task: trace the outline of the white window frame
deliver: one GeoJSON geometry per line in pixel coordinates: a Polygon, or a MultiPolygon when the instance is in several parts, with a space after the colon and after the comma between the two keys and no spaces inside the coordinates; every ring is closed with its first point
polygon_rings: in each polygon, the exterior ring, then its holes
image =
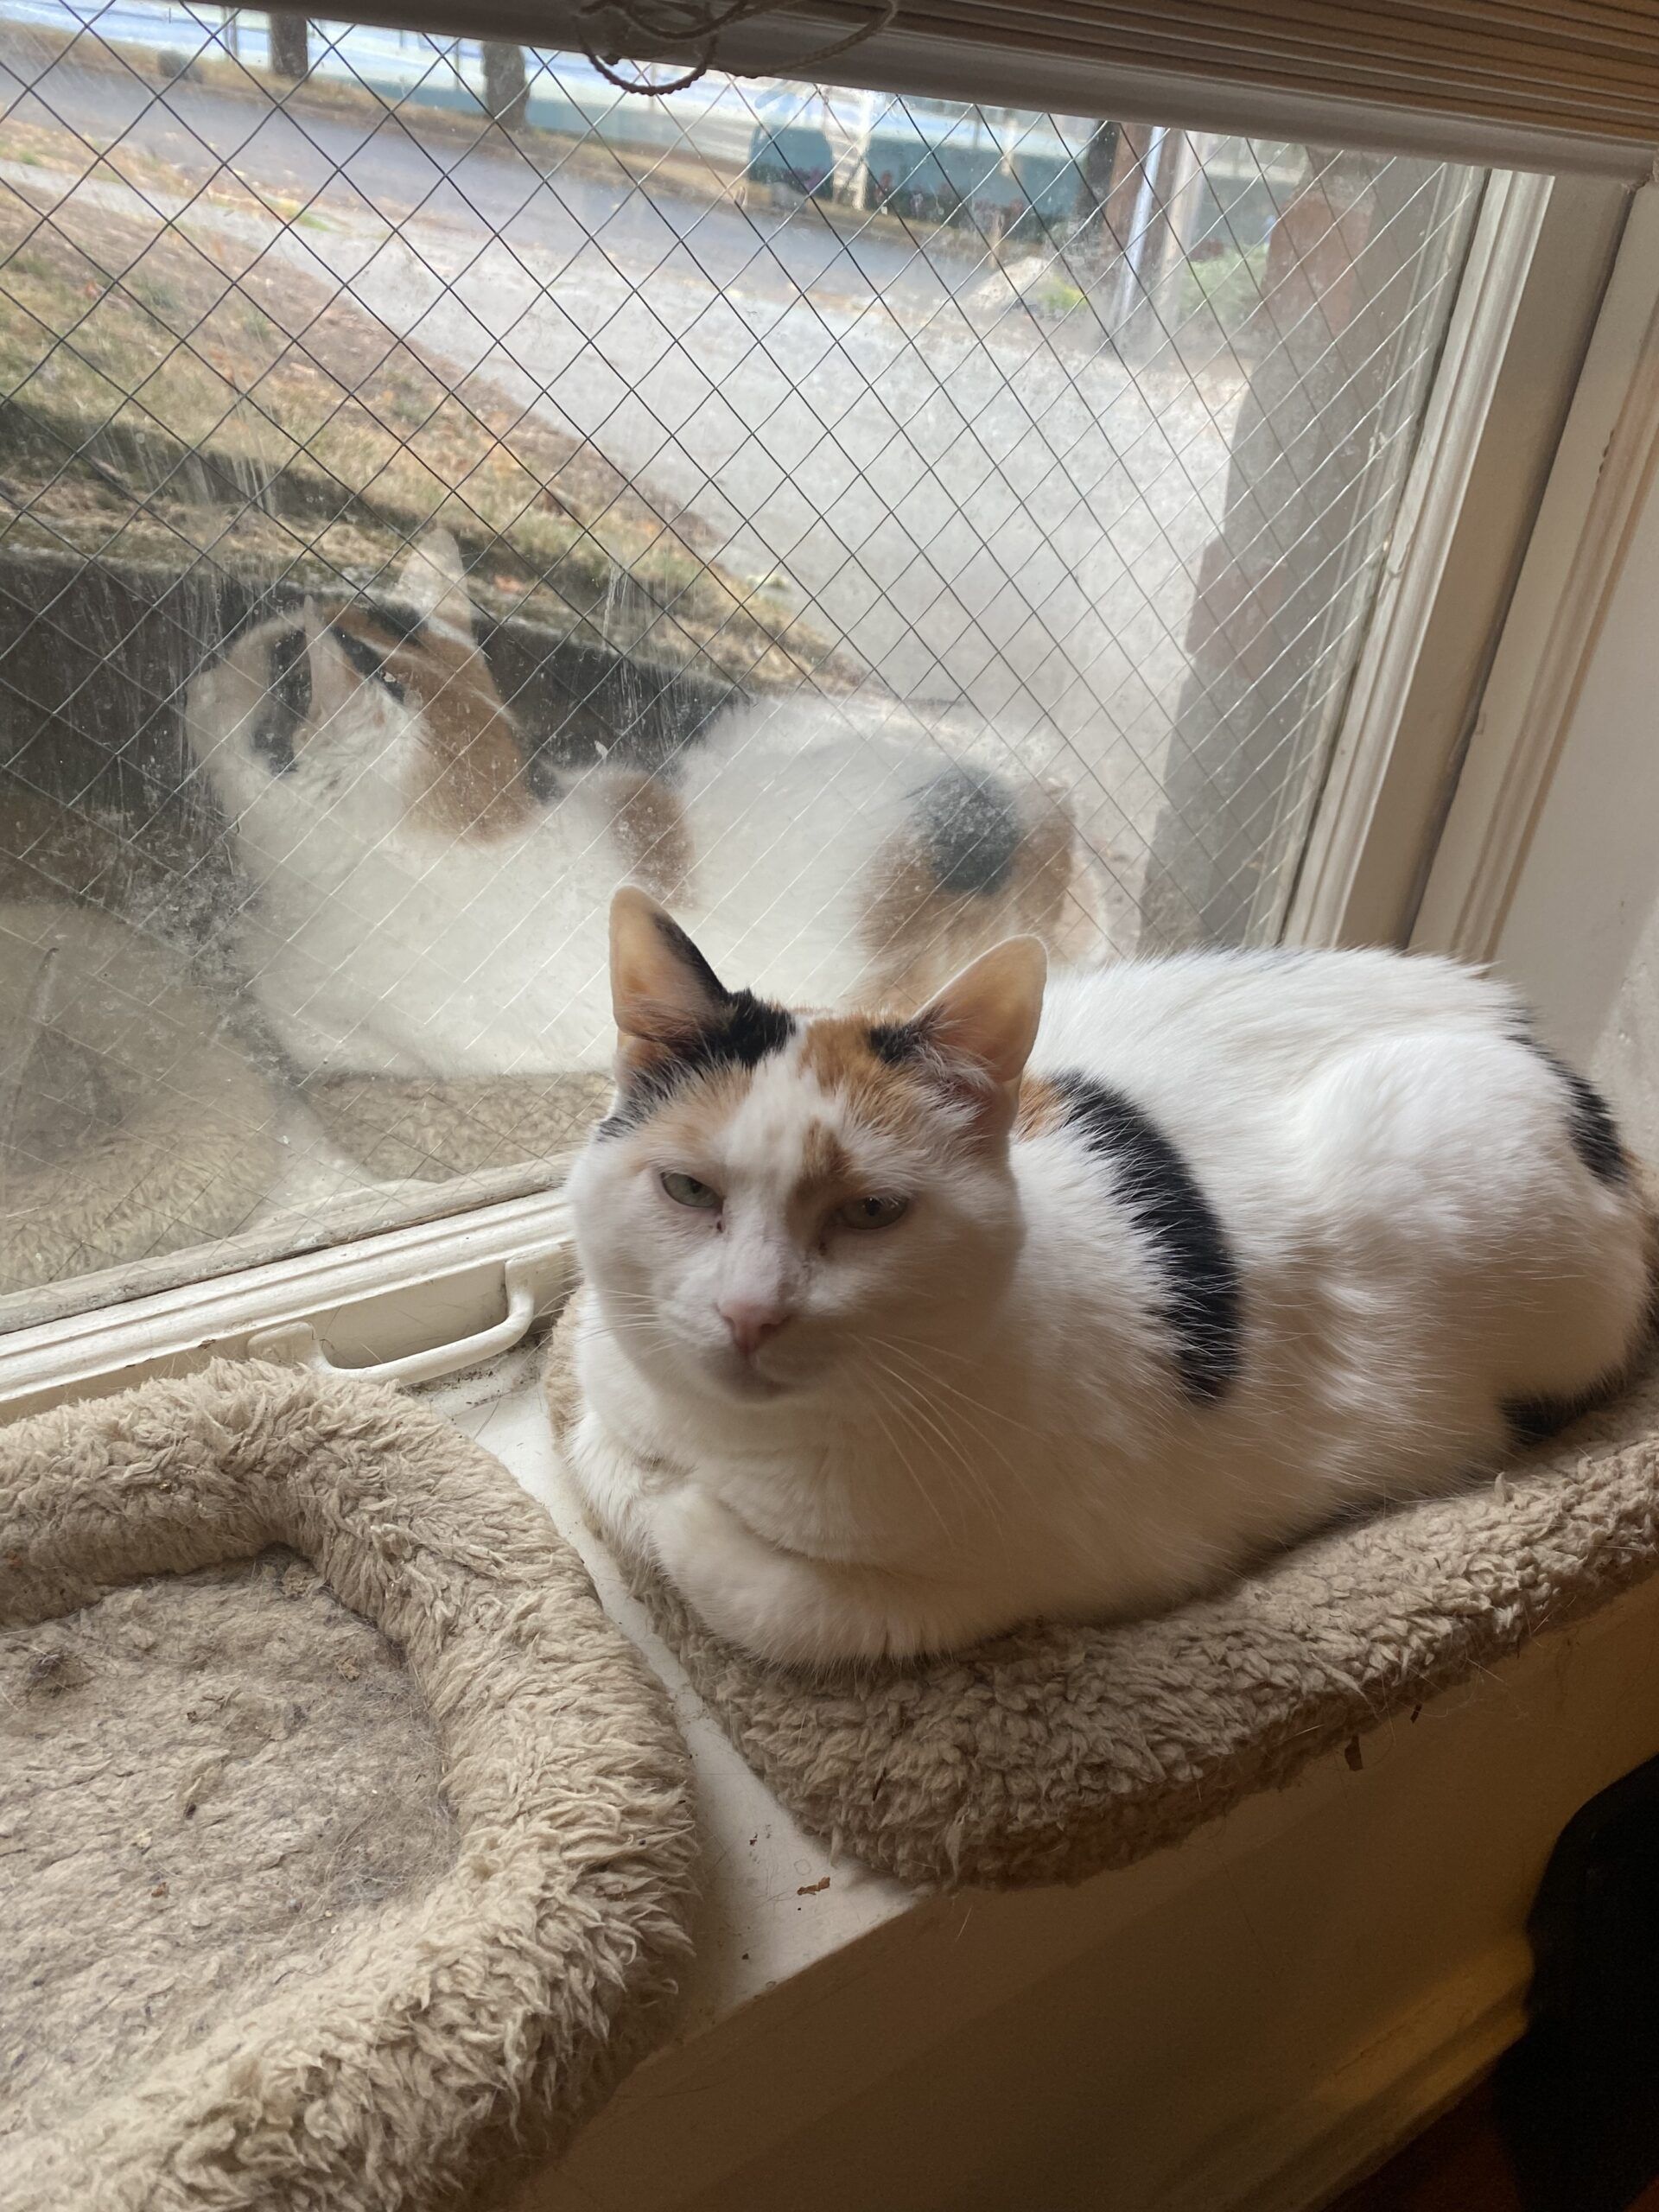
{"type": "MultiPolygon", "coordinates": [[[[1289,909],[1285,934],[1295,942],[1405,941],[1467,740],[1478,688],[1575,389],[1629,202],[1626,188],[1603,181],[1496,173],[1487,188],[1408,482],[1382,588],[1351,687],[1289,909]]],[[[571,1276],[569,1215],[557,1189],[523,1190],[523,1172],[514,1194],[490,1200],[491,1178],[433,1192],[441,1216],[321,1250],[264,1256],[257,1264],[181,1281],[188,1254],[124,1272],[115,1302],[19,1328],[0,1341],[0,1414],[9,1416],[226,1356],[327,1357],[370,1374],[392,1362],[401,1380],[423,1379],[473,1363],[557,1305],[571,1276]]],[[[1491,797],[1532,766],[1542,741],[1526,718],[1507,734],[1487,726],[1471,757],[1446,843],[1459,854],[1483,838],[1481,882],[1519,864],[1523,810],[1491,797]]],[[[1436,942],[1452,860],[1442,856],[1424,905],[1425,942],[1436,942]]]]}
{"type": "MultiPolygon", "coordinates": [[[[1495,957],[1541,820],[1586,677],[1601,640],[1638,517],[1652,494],[1659,456],[1659,184],[1637,194],[1479,709],[1467,754],[1415,919],[1413,944],[1480,963],[1495,957]]],[[[1569,912],[1550,917],[1580,963],[1595,957],[1569,912]]],[[[1619,793],[1611,786],[1596,795],[1598,804],[1616,808],[1619,793]]],[[[1648,742],[1645,728],[1637,728],[1630,741],[1648,742]]]]}
{"type": "Polygon", "coordinates": [[[1395,522],[1385,571],[1341,718],[1287,916],[1286,938],[1309,944],[1403,943],[1478,704],[1480,680],[1535,515],[1620,234],[1629,195],[1618,187],[1511,173],[1494,175],[1485,195],[1395,522]]]}

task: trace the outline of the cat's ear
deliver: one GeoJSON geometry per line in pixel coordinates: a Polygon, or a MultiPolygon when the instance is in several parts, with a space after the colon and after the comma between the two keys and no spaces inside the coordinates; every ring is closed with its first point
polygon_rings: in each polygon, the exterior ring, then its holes
{"type": "Polygon", "coordinates": [[[610,910],[610,960],[613,1007],[618,1032],[617,1075],[621,1081],[671,1056],[719,1020],[731,998],[691,940],[666,912],[639,887],[625,885],[614,893],[610,910]]]}
{"type": "Polygon", "coordinates": [[[944,986],[910,1024],[950,1078],[955,1090],[973,1105],[976,1128],[986,1136],[1002,1136],[1011,1124],[1017,1106],[1019,1084],[1037,1034],[1046,979],[1047,957],[1042,943],[1033,936],[1008,939],[977,958],[944,986]]]}
{"type": "Polygon", "coordinates": [[[306,702],[300,720],[311,721],[317,730],[327,730],[335,716],[346,710],[362,679],[362,671],[353,664],[333,632],[327,613],[316,599],[308,596],[300,613],[300,629],[275,642],[272,653],[273,686],[283,677],[291,696],[297,696],[302,671],[306,702]],[[296,639],[302,632],[304,661],[296,661],[296,639]]]}
{"type": "Polygon", "coordinates": [[[474,640],[474,607],[467,582],[465,567],[458,543],[448,530],[435,526],[427,531],[410,550],[398,574],[396,594],[431,626],[469,644],[474,640]]]}

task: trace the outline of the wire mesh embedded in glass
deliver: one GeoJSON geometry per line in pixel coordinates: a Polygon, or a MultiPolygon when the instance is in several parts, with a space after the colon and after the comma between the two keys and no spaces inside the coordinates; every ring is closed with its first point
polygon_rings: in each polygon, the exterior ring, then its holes
{"type": "Polygon", "coordinates": [[[0,1318],[27,1317],[544,1183],[604,1092],[603,895],[615,880],[643,879],[761,988],[913,998],[952,957],[1007,926],[1039,927],[1062,959],[1274,936],[1295,869],[1467,244],[1481,175],[1430,163],[713,76],[661,103],[623,99],[580,59],[339,25],[177,6],[0,5],[0,1318]]]}

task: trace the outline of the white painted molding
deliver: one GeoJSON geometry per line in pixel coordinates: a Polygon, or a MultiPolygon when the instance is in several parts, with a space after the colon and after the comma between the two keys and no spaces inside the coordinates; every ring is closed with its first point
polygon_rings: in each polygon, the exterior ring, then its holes
{"type": "Polygon", "coordinates": [[[1481,962],[1493,956],[1600,630],[1659,457],[1659,187],[1638,194],[1475,725],[1474,732],[1413,932],[1414,944],[1481,962]]]}
{"type": "MultiPolygon", "coordinates": [[[[1350,938],[1355,888],[1387,778],[1408,767],[1398,750],[1411,680],[1446,581],[1447,564],[1552,188],[1548,178],[1496,175],[1487,188],[1394,531],[1393,542],[1287,919],[1286,935],[1294,943],[1338,944],[1350,938]]],[[[1442,764],[1431,759],[1419,772],[1438,776],[1442,764]]]]}
{"type": "Polygon", "coordinates": [[[575,1274],[568,1212],[562,1193],[543,1192],[434,1222],[423,1223],[325,1251],[296,1255],[13,1332],[0,1341],[0,1421],[67,1399],[124,1388],[156,1374],[185,1372],[217,1356],[248,1357],[250,1337],[289,1337],[297,1359],[320,1341],[335,1361],[356,1367],[427,1353],[499,1324],[509,1306],[508,1265],[541,1315],[556,1310],[575,1274]]]}

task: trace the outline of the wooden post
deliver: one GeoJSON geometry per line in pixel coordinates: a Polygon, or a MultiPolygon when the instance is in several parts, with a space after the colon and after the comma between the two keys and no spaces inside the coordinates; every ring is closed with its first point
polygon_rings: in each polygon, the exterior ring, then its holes
{"type": "Polygon", "coordinates": [[[272,12],[268,16],[270,71],[273,75],[296,82],[303,81],[309,74],[308,39],[308,20],[302,15],[272,12]]]}
{"type": "Polygon", "coordinates": [[[524,50],[519,45],[487,41],[482,46],[483,73],[486,107],[493,118],[505,130],[522,129],[526,119],[529,92],[524,50]]]}

